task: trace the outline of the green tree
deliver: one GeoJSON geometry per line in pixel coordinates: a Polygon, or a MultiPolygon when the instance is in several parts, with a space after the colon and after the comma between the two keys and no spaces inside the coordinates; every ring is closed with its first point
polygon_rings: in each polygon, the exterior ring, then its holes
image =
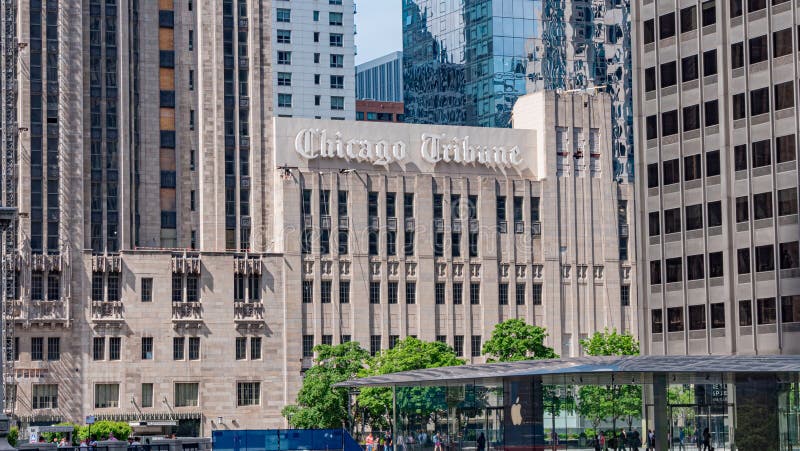
{"type": "Polygon", "coordinates": [[[90,439],[90,434],[98,440],[107,440],[112,432],[114,437],[121,441],[126,441],[132,432],[132,429],[128,423],[111,421],[98,421],[90,426],[81,426],[78,431],[79,440],[90,439]]]}
{"type": "Polygon", "coordinates": [[[497,324],[493,330],[489,340],[484,343],[482,353],[487,356],[487,362],[506,362],[537,359],[547,359],[559,357],[552,348],[545,345],[544,341],[548,335],[545,328],[530,325],[519,319],[510,319],[497,324]]]}
{"type": "MultiPolygon", "coordinates": [[[[442,342],[426,342],[413,337],[408,337],[400,341],[391,349],[384,350],[372,358],[366,368],[361,372],[361,376],[383,375],[397,372],[421,369],[461,365],[465,362],[456,356],[452,348],[442,342]]],[[[375,430],[392,426],[392,392],[390,388],[369,387],[361,390],[357,398],[357,403],[363,421],[369,423],[375,430]]],[[[398,413],[405,416],[412,415],[424,417],[441,408],[444,400],[436,387],[418,387],[414,391],[404,392],[398,401],[398,413]]]]}
{"type": "Polygon", "coordinates": [[[12,426],[9,431],[7,438],[8,443],[13,447],[16,447],[17,445],[19,434],[19,430],[16,426],[12,426]]]}
{"type": "Polygon", "coordinates": [[[348,410],[349,396],[346,388],[332,388],[334,384],[354,378],[363,370],[365,364],[369,358],[369,353],[363,349],[355,342],[348,342],[336,346],[324,345],[319,345],[314,348],[317,356],[312,367],[306,371],[302,386],[297,396],[296,404],[284,407],[282,414],[293,428],[309,429],[314,428],[340,428],[343,424],[349,426],[348,410]]]}
{"type": "MultiPolygon", "coordinates": [[[[629,429],[632,425],[633,419],[641,414],[642,404],[642,395],[641,386],[629,385],[615,385],[609,386],[584,386],[579,389],[579,409],[580,414],[591,421],[596,429],[602,420],[612,420],[615,430],[617,420],[626,418],[629,429]]],[[[616,329],[610,330],[606,329],[602,332],[597,332],[591,337],[579,341],[586,354],[592,356],[639,355],[639,344],[631,334],[619,334],[616,329]]]]}

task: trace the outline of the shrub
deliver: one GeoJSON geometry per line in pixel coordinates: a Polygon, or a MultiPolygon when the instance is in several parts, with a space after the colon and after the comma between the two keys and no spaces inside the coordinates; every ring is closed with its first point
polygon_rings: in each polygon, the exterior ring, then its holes
{"type": "Polygon", "coordinates": [[[16,447],[18,439],[19,433],[19,429],[16,427],[11,427],[7,436],[8,443],[13,447],[16,447]]]}
{"type": "Polygon", "coordinates": [[[111,432],[115,438],[121,441],[125,441],[132,434],[132,429],[126,422],[103,421],[99,421],[90,426],[82,426],[78,432],[79,440],[89,439],[90,428],[91,430],[91,435],[95,437],[98,440],[107,440],[111,432]]]}

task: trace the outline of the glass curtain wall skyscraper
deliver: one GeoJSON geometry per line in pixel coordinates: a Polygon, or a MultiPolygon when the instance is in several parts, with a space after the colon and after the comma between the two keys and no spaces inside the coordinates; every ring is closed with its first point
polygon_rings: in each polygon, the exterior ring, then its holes
{"type": "Polygon", "coordinates": [[[563,90],[600,88],[610,93],[613,105],[609,129],[614,145],[616,175],[621,178],[632,177],[632,118],[629,2],[622,0],[466,0],[459,2],[432,0],[403,0],[403,57],[405,116],[406,122],[497,127],[510,127],[512,107],[517,98],[525,93],[546,89],[563,90]]]}

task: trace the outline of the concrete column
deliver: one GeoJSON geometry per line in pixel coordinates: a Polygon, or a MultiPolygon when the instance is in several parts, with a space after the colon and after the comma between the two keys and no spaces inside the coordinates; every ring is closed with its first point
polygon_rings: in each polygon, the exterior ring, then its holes
{"type": "Polygon", "coordinates": [[[664,451],[669,449],[669,437],[670,419],[668,414],[667,379],[667,374],[654,374],[652,387],[653,391],[654,417],[653,415],[653,430],[655,434],[655,451],[664,451]]]}
{"type": "Polygon", "coordinates": [[[777,381],[773,375],[746,374],[736,376],[735,392],[736,426],[735,432],[742,431],[742,433],[734,435],[736,447],[741,450],[776,450],[780,448],[778,404],[779,389],[777,381]]]}

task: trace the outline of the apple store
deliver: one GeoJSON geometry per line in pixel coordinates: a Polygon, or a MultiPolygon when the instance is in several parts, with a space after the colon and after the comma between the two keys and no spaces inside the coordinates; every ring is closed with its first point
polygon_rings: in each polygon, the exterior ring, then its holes
{"type": "MultiPolygon", "coordinates": [[[[358,379],[341,384],[355,394],[366,388],[375,387],[391,391],[393,402],[393,436],[396,451],[436,450],[521,451],[548,450],[645,449],[650,430],[657,450],[703,449],[706,442],[713,450],[800,450],[800,356],[626,356],[622,357],[586,357],[461,366],[412,371],[358,379]]],[[[363,435],[364,430],[356,430],[353,436],[363,435]]],[[[361,415],[355,406],[354,415],[361,415]]]]}

